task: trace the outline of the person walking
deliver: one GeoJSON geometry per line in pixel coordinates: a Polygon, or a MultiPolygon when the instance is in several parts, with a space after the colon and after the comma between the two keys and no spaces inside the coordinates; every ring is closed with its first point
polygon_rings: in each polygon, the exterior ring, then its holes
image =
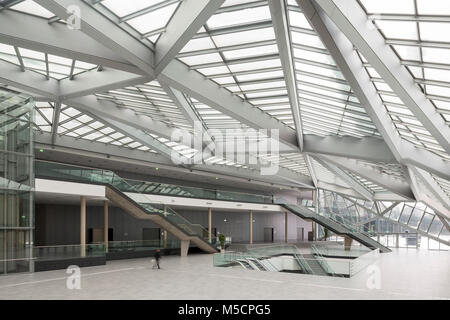
{"type": "Polygon", "coordinates": [[[153,268],[154,270],[157,266],[157,269],[160,269],[160,257],[161,259],[160,249],[157,249],[154,255],[154,261],[155,259],[154,263],[153,268]]]}

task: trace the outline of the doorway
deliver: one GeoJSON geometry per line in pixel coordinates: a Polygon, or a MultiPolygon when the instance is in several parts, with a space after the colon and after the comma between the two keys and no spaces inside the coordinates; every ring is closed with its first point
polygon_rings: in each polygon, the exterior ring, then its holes
{"type": "Polygon", "coordinates": [[[274,228],[266,227],[264,229],[264,242],[272,243],[274,240],[274,228]]]}
{"type": "Polygon", "coordinates": [[[304,240],[304,229],[303,227],[301,228],[297,228],[297,241],[299,241],[303,242],[304,240]]]}

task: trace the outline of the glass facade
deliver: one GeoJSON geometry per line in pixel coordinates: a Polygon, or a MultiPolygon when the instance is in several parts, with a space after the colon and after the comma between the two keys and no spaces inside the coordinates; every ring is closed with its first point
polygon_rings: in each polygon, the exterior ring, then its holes
{"type": "Polygon", "coordinates": [[[33,192],[34,188],[33,151],[33,138],[34,102],[31,97],[8,90],[0,89],[0,221],[0,274],[29,271],[33,271],[32,260],[32,254],[34,219],[34,201],[33,192]]]}

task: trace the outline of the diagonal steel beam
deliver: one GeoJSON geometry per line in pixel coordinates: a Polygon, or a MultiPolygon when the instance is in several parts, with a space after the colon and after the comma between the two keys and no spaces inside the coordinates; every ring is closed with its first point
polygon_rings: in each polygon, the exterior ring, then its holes
{"type": "Polygon", "coordinates": [[[397,163],[396,159],[383,139],[372,137],[362,137],[360,138],[348,136],[326,136],[324,137],[310,134],[306,134],[304,137],[304,153],[320,154],[336,156],[346,157],[377,162],[393,163],[397,163]]]}
{"type": "Polygon", "coordinates": [[[328,17],[322,9],[316,6],[314,0],[296,0],[306,17],[319,35],[325,45],[354,91],[363,106],[387,144],[398,162],[400,162],[402,158],[400,150],[401,139],[374,86],[368,74],[364,69],[357,53],[354,49],[353,45],[344,34],[328,17]]]}
{"type": "Polygon", "coordinates": [[[411,187],[413,191],[417,201],[421,201],[430,207],[434,210],[436,214],[443,215],[450,219],[450,211],[448,208],[448,203],[442,202],[440,198],[436,196],[435,190],[433,190],[423,178],[422,176],[414,166],[408,166],[408,178],[410,182],[411,187]]]}
{"type": "Polygon", "coordinates": [[[51,135],[52,135],[51,138],[52,145],[54,145],[56,140],[58,130],[60,119],[61,106],[61,102],[59,101],[57,101],[54,106],[54,110],[52,122],[51,135]]]}
{"type": "Polygon", "coordinates": [[[32,71],[22,71],[20,66],[14,64],[0,59],[0,82],[39,96],[47,97],[54,101],[58,100],[59,90],[58,81],[51,79],[47,80],[45,76],[39,73],[32,71]]]}
{"type": "Polygon", "coordinates": [[[303,150],[303,128],[300,110],[300,102],[299,102],[296,76],[292,51],[288,20],[288,14],[286,8],[286,2],[283,0],[269,0],[269,6],[275,33],[285,80],[286,84],[293,117],[297,133],[298,144],[302,152],[303,150]]]}
{"type": "Polygon", "coordinates": [[[155,49],[155,73],[159,74],[176,56],[187,43],[197,32],[224,2],[224,0],[184,0],[181,3],[165,29],[165,31],[157,41],[155,49]]]}
{"type": "Polygon", "coordinates": [[[158,77],[159,81],[189,95],[211,107],[255,129],[275,129],[279,131],[280,142],[284,143],[293,148],[299,150],[295,129],[293,130],[247,102],[244,101],[227,90],[219,87],[215,82],[208,80],[198,72],[193,70],[189,70],[189,67],[177,60],[173,60],[158,77]]]}
{"type": "Polygon", "coordinates": [[[141,130],[137,129],[133,126],[128,125],[102,116],[98,116],[91,112],[87,113],[92,116],[96,119],[106,124],[117,131],[123,134],[159,153],[168,159],[171,159],[172,153],[173,150],[158,140],[147,134],[141,130]]]}
{"type": "Polygon", "coordinates": [[[328,162],[350,171],[368,180],[373,182],[382,187],[407,199],[414,199],[414,195],[412,192],[408,182],[404,179],[399,177],[395,177],[391,175],[378,170],[372,166],[362,163],[355,159],[323,155],[319,155],[315,158],[320,158],[328,162]]]}
{"type": "Polygon", "coordinates": [[[362,185],[352,177],[343,170],[334,164],[326,161],[319,157],[312,157],[323,166],[338,176],[343,180],[355,191],[360,195],[367,200],[372,201],[373,199],[373,193],[368,190],[362,185]]]}
{"type": "Polygon", "coordinates": [[[0,12],[0,42],[11,45],[32,50],[43,52],[71,59],[83,61],[128,72],[144,75],[146,73],[130,63],[94,39],[89,37],[83,33],[69,30],[65,24],[61,23],[54,23],[49,25],[46,19],[39,17],[15,11],[5,10],[0,12]],[[16,27],[20,20],[20,28],[16,27]]]}
{"type": "Polygon", "coordinates": [[[167,94],[180,110],[183,114],[188,122],[189,122],[193,128],[196,122],[202,123],[202,126],[204,126],[202,120],[195,112],[193,108],[183,93],[175,89],[174,89],[163,83],[161,83],[161,86],[167,94]]]}
{"type": "Polygon", "coordinates": [[[435,106],[425,96],[419,87],[415,84],[413,76],[409,73],[391,47],[387,44],[385,39],[378,29],[370,26],[368,17],[359,3],[355,0],[314,0],[335,24],[351,42],[358,49],[392,89],[442,147],[450,154],[450,129],[446,124],[443,118],[436,110],[435,106]]]}
{"type": "Polygon", "coordinates": [[[59,81],[59,94],[61,100],[66,100],[98,93],[114,90],[145,83],[150,82],[153,77],[143,76],[137,76],[135,74],[113,69],[107,69],[104,68],[100,71],[96,70],[87,71],[75,76],[71,79],[67,78],[59,81]]]}
{"type": "Polygon", "coordinates": [[[431,191],[434,196],[448,211],[450,214],[450,199],[440,187],[431,175],[427,172],[419,168],[411,166],[409,169],[409,174],[413,173],[414,176],[419,177],[424,184],[427,189],[431,191]]]}
{"type": "Polygon", "coordinates": [[[75,6],[80,10],[80,17],[74,17],[80,21],[80,30],[68,31],[75,32],[80,31],[103,45],[111,50],[115,53],[147,73],[148,76],[154,76],[154,55],[150,47],[133,37],[131,28],[127,32],[119,26],[120,19],[112,15],[108,17],[99,13],[88,4],[81,0],[36,0],[35,2],[62,19],[66,20],[74,18],[70,12],[69,8],[75,6]]]}

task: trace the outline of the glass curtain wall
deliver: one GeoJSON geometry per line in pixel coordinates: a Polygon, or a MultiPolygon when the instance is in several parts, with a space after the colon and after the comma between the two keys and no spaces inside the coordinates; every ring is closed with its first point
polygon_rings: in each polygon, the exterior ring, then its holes
{"type": "Polygon", "coordinates": [[[34,102],[31,97],[12,91],[0,87],[0,274],[33,271],[32,254],[34,219],[34,199],[33,195],[34,181],[33,164],[34,160],[33,151],[33,132],[34,102]]]}

